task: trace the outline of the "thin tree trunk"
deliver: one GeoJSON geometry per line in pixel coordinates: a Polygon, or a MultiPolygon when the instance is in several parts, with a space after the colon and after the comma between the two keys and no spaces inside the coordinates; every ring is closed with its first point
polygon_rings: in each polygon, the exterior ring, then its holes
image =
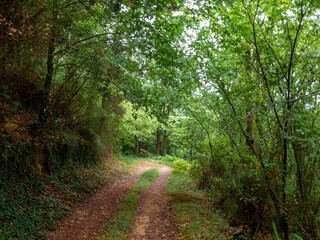
{"type": "Polygon", "coordinates": [[[161,131],[159,128],[157,131],[157,136],[156,151],[156,155],[159,155],[160,153],[161,139],[161,131]]]}
{"type": "MultiPolygon", "coordinates": [[[[284,121],[283,128],[284,133],[283,140],[283,149],[282,170],[282,202],[283,206],[286,206],[287,202],[286,195],[286,191],[285,191],[287,183],[286,182],[287,178],[288,150],[289,144],[286,136],[288,132],[288,121],[289,116],[288,115],[291,109],[291,107],[289,103],[287,105],[287,115],[284,121]]],[[[286,219],[286,215],[282,212],[280,222],[281,220],[281,225],[284,235],[284,240],[288,240],[289,238],[289,233],[288,224],[286,219]]],[[[290,99],[290,83],[288,83],[288,92],[287,99],[290,99]]]]}
{"type": "Polygon", "coordinates": [[[204,125],[193,111],[189,108],[188,108],[191,113],[196,119],[197,121],[206,133],[208,140],[209,150],[210,148],[211,161],[210,165],[211,165],[213,173],[216,174],[218,170],[217,167],[217,163],[214,156],[213,145],[211,141],[211,136],[209,131],[204,125]]]}
{"type": "Polygon", "coordinates": [[[139,137],[137,136],[135,137],[136,141],[136,146],[135,155],[138,156],[139,154],[139,137]]]}
{"type": "Polygon", "coordinates": [[[161,146],[161,154],[163,157],[166,153],[166,142],[167,138],[166,129],[164,132],[163,139],[161,143],[162,143],[161,146]]]}
{"type": "Polygon", "coordinates": [[[54,57],[55,45],[55,40],[56,36],[55,31],[55,25],[57,14],[55,10],[53,10],[53,25],[51,30],[50,37],[48,45],[47,69],[47,71],[45,79],[44,88],[41,94],[40,99],[40,111],[38,117],[39,121],[41,125],[45,125],[47,121],[48,115],[49,95],[51,87],[53,76],[54,66],[53,61],[54,57]]]}
{"type": "Polygon", "coordinates": [[[253,131],[253,116],[251,115],[247,117],[247,124],[246,133],[248,137],[246,139],[246,143],[248,147],[253,146],[254,146],[253,131]]]}
{"type": "MultiPolygon", "coordinates": [[[[252,146],[254,145],[253,132],[253,116],[251,115],[249,115],[246,120],[247,124],[246,133],[248,137],[246,139],[246,143],[248,147],[252,146]]],[[[249,64],[252,61],[251,60],[251,53],[250,49],[246,51],[246,57],[249,64]]],[[[252,70],[250,66],[251,65],[248,64],[247,69],[249,77],[249,80],[252,76],[252,70]]],[[[250,107],[247,106],[247,112],[249,112],[251,110],[250,107]]]]}

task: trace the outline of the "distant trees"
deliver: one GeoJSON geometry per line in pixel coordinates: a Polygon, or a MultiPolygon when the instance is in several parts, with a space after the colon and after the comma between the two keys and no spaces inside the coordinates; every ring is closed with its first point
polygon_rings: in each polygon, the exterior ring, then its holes
{"type": "Polygon", "coordinates": [[[131,146],[135,148],[135,154],[139,156],[140,148],[140,141],[147,141],[150,136],[156,131],[158,124],[155,118],[150,117],[144,109],[139,107],[135,107],[134,105],[129,102],[123,102],[121,105],[124,109],[125,112],[122,121],[121,129],[122,133],[121,132],[122,143],[125,145],[131,146]]]}

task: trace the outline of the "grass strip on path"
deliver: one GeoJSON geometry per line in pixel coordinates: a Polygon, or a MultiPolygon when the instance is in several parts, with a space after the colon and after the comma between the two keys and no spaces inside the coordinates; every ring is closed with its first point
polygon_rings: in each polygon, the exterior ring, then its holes
{"type": "Polygon", "coordinates": [[[105,233],[101,236],[96,239],[100,240],[105,239],[112,240],[116,240],[127,239],[127,235],[134,221],[135,210],[138,202],[139,196],[143,191],[147,189],[150,184],[156,179],[159,173],[156,169],[150,169],[143,174],[131,189],[129,194],[123,199],[121,203],[120,210],[117,215],[112,218],[105,226],[105,233]]]}
{"type": "Polygon", "coordinates": [[[171,205],[171,209],[173,217],[177,224],[180,235],[183,239],[231,239],[228,235],[228,222],[223,218],[219,212],[212,209],[206,200],[203,193],[197,189],[197,186],[194,179],[187,174],[176,171],[173,171],[166,185],[166,190],[170,197],[171,205]]]}

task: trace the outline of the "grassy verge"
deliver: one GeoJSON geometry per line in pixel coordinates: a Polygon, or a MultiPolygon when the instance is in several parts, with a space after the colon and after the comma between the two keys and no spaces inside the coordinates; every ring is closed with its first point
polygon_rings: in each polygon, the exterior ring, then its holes
{"type": "Polygon", "coordinates": [[[47,176],[41,176],[30,173],[27,178],[19,179],[10,182],[0,181],[0,239],[41,239],[45,237],[46,231],[55,229],[60,220],[70,214],[72,209],[94,193],[107,182],[112,182],[114,178],[118,178],[128,173],[132,164],[113,159],[102,165],[86,169],[72,169],[61,171],[59,173],[47,176]]]}
{"type": "Polygon", "coordinates": [[[105,234],[97,239],[119,240],[122,239],[127,239],[127,235],[129,231],[134,220],[135,209],[140,195],[154,180],[158,176],[159,172],[155,169],[152,169],[145,172],[131,189],[130,193],[127,195],[121,203],[121,209],[117,215],[112,218],[110,222],[105,225],[105,234]]]}
{"type": "Polygon", "coordinates": [[[170,200],[172,204],[171,211],[172,209],[173,216],[178,226],[180,236],[184,239],[231,239],[227,234],[229,227],[227,221],[223,218],[219,212],[213,210],[205,198],[203,193],[197,189],[194,179],[183,173],[177,171],[173,171],[168,181],[166,188],[167,193],[170,195],[170,200]]]}

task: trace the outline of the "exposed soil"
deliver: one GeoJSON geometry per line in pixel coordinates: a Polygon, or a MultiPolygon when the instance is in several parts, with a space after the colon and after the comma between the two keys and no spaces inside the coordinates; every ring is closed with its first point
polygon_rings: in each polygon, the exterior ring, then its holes
{"type": "Polygon", "coordinates": [[[136,168],[134,173],[127,177],[112,184],[101,188],[96,195],[89,199],[84,203],[73,211],[72,215],[63,220],[57,230],[49,233],[48,232],[47,240],[71,240],[94,239],[102,233],[103,227],[108,220],[119,210],[119,206],[122,199],[129,191],[131,187],[139,178],[144,172],[152,167],[152,164],[144,163],[140,163],[136,168]]]}
{"type": "Polygon", "coordinates": [[[152,163],[153,167],[158,169],[159,175],[157,179],[153,182],[145,192],[141,194],[139,200],[134,224],[132,228],[130,239],[145,239],[160,240],[169,239],[171,240],[178,239],[175,233],[176,227],[173,221],[170,217],[169,212],[168,196],[166,195],[165,186],[172,169],[165,165],[152,163]]]}

